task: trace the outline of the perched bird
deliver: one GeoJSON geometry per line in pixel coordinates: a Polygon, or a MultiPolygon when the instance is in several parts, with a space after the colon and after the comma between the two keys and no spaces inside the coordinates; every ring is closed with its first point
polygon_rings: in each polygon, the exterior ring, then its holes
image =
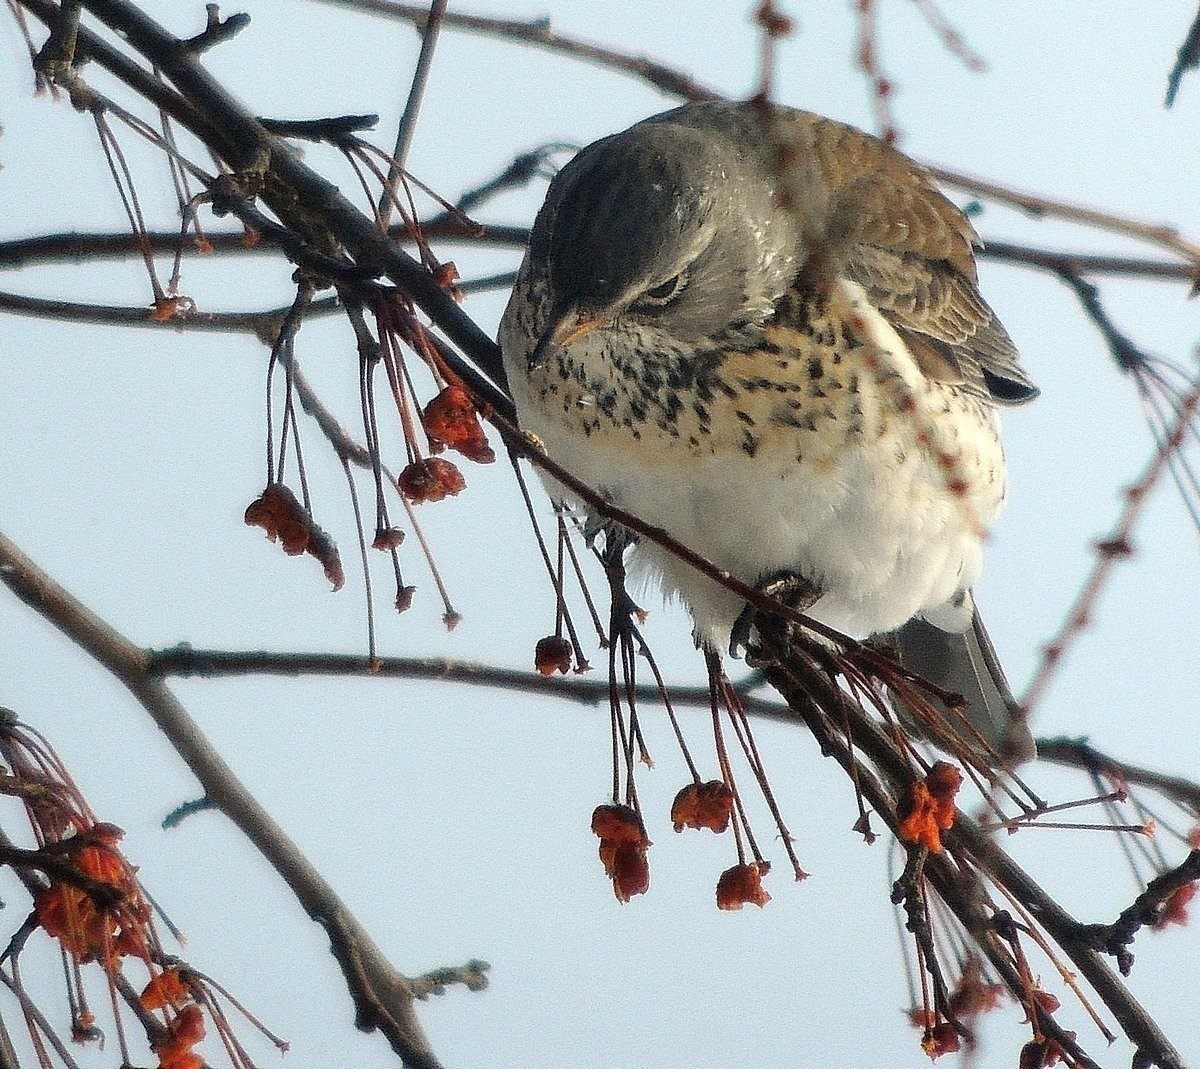
{"type": "MultiPolygon", "coordinates": [[[[586,147],[559,172],[549,188],[500,328],[500,341],[519,418],[558,463],[616,505],[665,530],[716,565],[857,639],[888,633],[908,666],[949,691],[965,695],[972,723],[1014,760],[1030,755],[1033,744],[1023,724],[1010,725],[1014,704],[970,593],[982,564],[982,541],[1005,501],[1005,471],[995,409],[1037,396],[1010,339],[978,292],[973,227],[914,161],[860,130],[794,109],[752,103],[704,102],[676,108],[586,147]]],[[[642,541],[633,555],[688,605],[703,641],[725,644],[746,618],[742,600],[658,546],[642,541]]]]}

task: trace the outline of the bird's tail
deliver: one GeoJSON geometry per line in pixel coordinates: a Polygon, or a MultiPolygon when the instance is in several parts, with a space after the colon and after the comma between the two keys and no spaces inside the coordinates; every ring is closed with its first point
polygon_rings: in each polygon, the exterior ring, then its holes
{"type": "Polygon", "coordinates": [[[902,665],[944,690],[965,697],[968,720],[1009,765],[1016,765],[1035,756],[1036,746],[1023,717],[1018,715],[1017,706],[977,608],[972,603],[969,624],[962,632],[946,630],[918,616],[888,636],[897,647],[902,665]]]}

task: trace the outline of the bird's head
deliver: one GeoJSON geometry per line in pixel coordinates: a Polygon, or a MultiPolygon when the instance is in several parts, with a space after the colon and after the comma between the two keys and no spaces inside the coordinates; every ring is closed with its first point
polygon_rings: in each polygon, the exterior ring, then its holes
{"type": "Polygon", "coordinates": [[[545,281],[549,310],[528,361],[531,369],[584,335],[616,327],[633,328],[652,346],[658,341],[667,352],[695,348],[733,325],[762,321],[795,274],[796,226],[775,204],[775,190],[758,157],[721,132],[652,120],[591,145],[571,161],[553,181],[531,235],[530,265],[545,281]]]}

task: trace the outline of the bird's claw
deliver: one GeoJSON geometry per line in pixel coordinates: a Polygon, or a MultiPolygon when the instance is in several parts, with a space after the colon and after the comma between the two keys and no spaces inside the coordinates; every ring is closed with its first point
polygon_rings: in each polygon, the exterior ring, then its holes
{"type": "MultiPolygon", "coordinates": [[[[809,580],[795,572],[781,571],[759,582],[756,587],[759,592],[777,601],[791,610],[800,612],[810,607],[821,596],[809,580]]],[[[748,652],[759,617],[763,611],[753,604],[747,603],[735,621],[730,633],[729,654],[733,657],[741,656],[741,651],[748,652]]]]}

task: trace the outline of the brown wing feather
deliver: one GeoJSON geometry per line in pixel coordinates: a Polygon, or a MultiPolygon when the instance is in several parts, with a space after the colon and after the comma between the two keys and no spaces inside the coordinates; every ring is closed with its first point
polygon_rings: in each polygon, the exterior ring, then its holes
{"type": "Polygon", "coordinates": [[[1019,364],[1017,349],[978,292],[974,249],[980,241],[967,217],[938,190],[931,175],[902,153],[858,129],[796,109],[774,106],[766,119],[759,105],[722,102],[688,104],[647,121],[678,121],[724,131],[734,153],[761,152],[764,165],[780,177],[780,193],[791,205],[808,248],[794,290],[817,298],[842,276],[862,284],[870,299],[911,347],[921,369],[932,378],[958,384],[995,404],[1018,404],[1038,393],[1019,364]]]}
{"type": "Polygon", "coordinates": [[[1038,393],[1020,365],[1017,350],[1001,324],[978,292],[974,249],[980,242],[967,217],[937,189],[931,176],[920,166],[881,141],[851,127],[804,113],[796,113],[797,135],[805,139],[815,157],[816,170],[828,187],[832,214],[841,216],[846,243],[838,258],[841,272],[864,287],[868,296],[910,346],[922,372],[939,381],[955,383],[995,403],[1016,404],[1031,400],[1038,393]]]}

